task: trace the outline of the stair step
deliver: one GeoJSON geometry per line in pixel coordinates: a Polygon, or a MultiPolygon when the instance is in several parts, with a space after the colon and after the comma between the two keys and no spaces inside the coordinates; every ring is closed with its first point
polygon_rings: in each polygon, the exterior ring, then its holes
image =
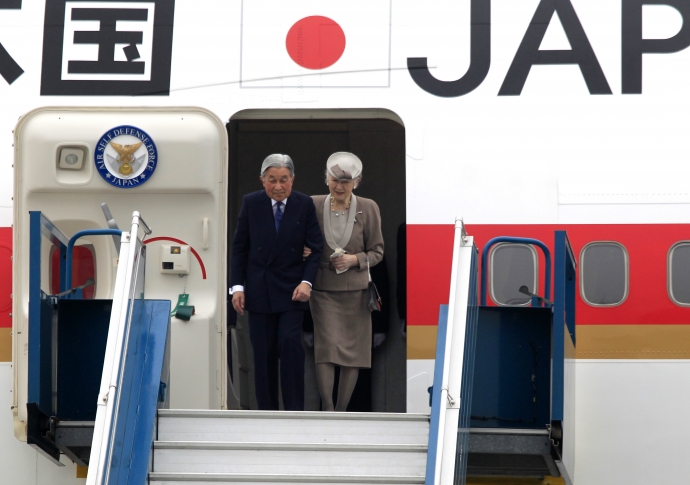
{"type": "Polygon", "coordinates": [[[178,485],[182,482],[186,485],[198,485],[210,483],[240,485],[269,485],[277,483],[306,483],[312,485],[352,484],[361,485],[419,485],[424,484],[425,480],[423,476],[390,476],[342,475],[336,476],[332,475],[258,474],[199,473],[172,473],[152,472],[150,476],[150,482],[160,485],[178,485]]]}
{"type": "Polygon", "coordinates": [[[397,452],[409,452],[426,453],[428,445],[392,444],[372,444],[356,443],[352,444],[332,443],[300,443],[286,442],[282,443],[272,442],[252,442],[248,443],[242,442],[194,441],[155,441],[154,450],[172,449],[177,450],[196,450],[200,449],[215,450],[251,450],[282,451],[326,451],[349,452],[359,451],[376,452],[392,451],[397,452]]]}
{"type": "Polygon", "coordinates": [[[282,443],[184,442],[159,442],[154,442],[154,468],[155,472],[246,474],[256,473],[259,469],[264,474],[316,475],[327,476],[337,475],[404,476],[424,476],[426,462],[427,445],[362,444],[282,443]]]}
{"type": "Polygon", "coordinates": [[[187,409],[159,409],[158,414],[162,417],[202,417],[235,418],[285,419],[289,418],[301,420],[309,419],[328,420],[371,420],[394,421],[429,421],[429,415],[420,413],[387,413],[365,412],[335,412],[313,411],[270,411],[248,410],[209,410],[187,409]]]}
{"type": "Polygon", "coordinates": [[[356,443],[397,444],[426,444],[428,440],[429,420],[428,415],[419,414],[370,413],[302,412],[248,411],[218,411],[160,410],[158,438],[163,441],[284,442],[307,443],[356,443]]]}

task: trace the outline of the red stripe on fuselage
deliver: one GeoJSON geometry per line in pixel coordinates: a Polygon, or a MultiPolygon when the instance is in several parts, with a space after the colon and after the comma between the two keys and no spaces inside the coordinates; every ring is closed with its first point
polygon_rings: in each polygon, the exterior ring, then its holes
{"type": "Polygon", "coordinates": [[[12,301],[11,297],[12,291],[12,228],[8,227],[0,227],[0,328],[8,328],[12,326],[12,320],[11,316],[12,308],[12,301]]]}
{"type": "MultiPolygon", "coordinates": [[[[669,249],[679,241],[690,240],[690,224],[631,224],[609,225],[591,224],[535,225],[467,225],[468,233],[473,236],[480,253],[487,241],[498,236],[530,237],[540,240],[548,246],[553,254],[554,234],[555,230],[566,230],[577,260],[583,247],[592,241],[615,241],[621,243],[628,251],[630,267],[629,292],[627,299],[618,307],[593,307],[583,302],[578,290],[576,311],[578,324],[690,324],[690,308],[677,306],[669,298],[667,288],[667,258],[669,249]]],[[[408,325],[437,325],[439,305],[448,303],[454,229],[453,225],[407,225],[408,244],[408,325]]],[[[543,258],[540,252],[539,294],[544,295],[543,258]]]]}

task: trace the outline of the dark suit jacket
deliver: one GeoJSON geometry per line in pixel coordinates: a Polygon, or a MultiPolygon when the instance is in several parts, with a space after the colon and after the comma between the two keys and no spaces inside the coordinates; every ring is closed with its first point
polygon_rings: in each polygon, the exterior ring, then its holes
{"type": "Polygon", "coordinates": [[[280,227],[280,231],[276,234],[274,216],[271,200],[263,190],[244,196],[233,241],[230,286],[245,285],[245,307],[248,311],[258,313],[274,313],[307,308],[307,303],[292,301],[292,294],[301,281],[314,282],[318,268],[323,246],[323,239],[311,197],[294,191],[288,197],[280,227]],[[313,251],[305,261],[302,256],[304,245],[313,251]]]}

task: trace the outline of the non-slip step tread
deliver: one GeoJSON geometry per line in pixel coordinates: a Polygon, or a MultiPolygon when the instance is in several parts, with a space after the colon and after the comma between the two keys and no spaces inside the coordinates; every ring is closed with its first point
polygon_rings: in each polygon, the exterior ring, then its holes
{"type": "Polygon", "coordinates": [[[229,449],[154,449],[154,471],[161,472],[192,473],[217,473],[250,474],[259,472],[265,474],[279,474],[354,475],[377,475],[382,476],[423,475],[426,465],[427,453],[391,450],[377,451],[365,450],[348,452],[325,450],[302,451],[298,450],[256,450],[246,449],[230,450],[229,449]]]}
{"type": "Polygon", "coordinates": [[[305,443],[283,442],[234,442],[212,441],[154,441],[154,450],[170,449],[179,450],[244,450],[267,451],[325,451],[348,452],[409,452],[426,453],[428,446],[417,444],[383,444],[351,443],[305,443]]]}
{"type": "Polygon", "coordinates": [[[280,411],[236,410],[195,410],[173,409],[162,409],[158,411],[159,417],[165,418],[170,417],[183,417],[187,418],[200,417],[227,418],[225,419],[240,418],[279,419],[354,420],[385,421],[429,421],[429,414],[405,413],[364,413],[346,412],[280,411]]]}
{"type": "Polygon", "coordinates": [[[221,473],[183,473],[161,472],[150,472],[149,477],[152,482],[168,481],[183,482],[224,482],[235,483],[240,482],[263,483],[303,483],[380,484],[423,484],[425,480],[424,476],[401,476],[349,475],[315,475],[293,474],[243,474],[221,473]]]}
{"type": "Polygon", "coordinates": [[[482,434],[489,435],[519,435],[528,436],[532,435],[537,436],[549,436],[549,431],[544,428],[469,428],[470,435],[478,435],[482,434]]]}
{"type": "MultiPolygon", "coordinates": [[[[236,416],[232,419],[216,418],[207,414],[195,416],[180,417],[162,416],[158,419],[158,440],[163,441],[217,441],[242,442],[351,443],[408,444],[424,444],[428,443],[429,424],[428,420],[373,420],[319,419],[309,418],[298,419],[280,416],[269,419],[252,418],[245,415],[236,416]]],[[[346,413],[333,413],[340,418],[346,413]]]]}

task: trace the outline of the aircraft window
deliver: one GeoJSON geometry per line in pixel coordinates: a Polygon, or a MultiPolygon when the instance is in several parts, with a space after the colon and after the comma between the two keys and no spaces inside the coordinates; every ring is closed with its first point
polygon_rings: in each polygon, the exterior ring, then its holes
{"type": "MultiPolygon", "coordinates": [[[[96,281],[95,270],[95,250],[92,244],[74,246],[73,253],[73,287],[77,287],[85,284],[89,278],[96,281]]],[[[59,250],[55,247],[51,248],[50,267],[50,291],[52,295],[60,293],[59,250]]],[[[82,299],[93,299],[95,296],[96,284],[83,288],[82,299]]]]}
{"type": "Polygon", "coordinates": [[[668,259],[668,289],[671,300],[678,305],[686,306],[690,306],[690,241],[685,241],[676,244],[670,249],[668,259]]]}
{"type": "Polygon", "coordinates": [[[617,306],[624,302],[628,294],[629,260],[627,251],[624,246],[616,242],[594,242],[587,245],[582,249],[580,257],[580,290],[583,301],[592,306],[617,306]]]}
{"type": "Polygon", "coordinates": [[[491,276],[490,283],[490,294],[493,301],[500,305],[529,305],[531,298],[519,292],[520,286],[527,286],[530,291],[536,293],[535,289],[538,288],[538,259],[536,250],[530,245],[510,243],[502,243],[495,246],[490,255],[491,276]]]}

